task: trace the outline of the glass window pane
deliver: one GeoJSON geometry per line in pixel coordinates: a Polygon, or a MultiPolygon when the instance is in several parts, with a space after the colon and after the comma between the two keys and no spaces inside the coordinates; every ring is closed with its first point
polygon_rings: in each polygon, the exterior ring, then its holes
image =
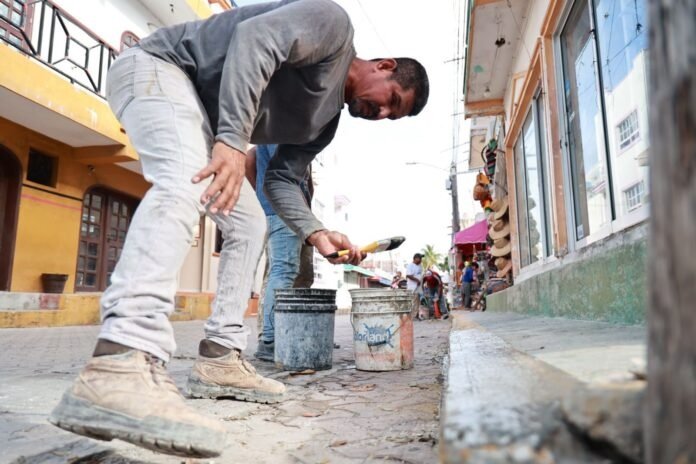
{"type": "Polygon", "coordinates": [[[78,270],[84,270],[85,268],[84,263],[85,265],[85,259],[81,257],[78,260],[78,270]]]}
{"type": "Polygon", "coordinates": [[[126,218],[122,217],[119,220],[119,229],[124,230],[128,229],[127,228],[127,222],[126,218]]]}
{"type": "Polygon", "coordinates": [[[1,3],[0,4],[0,16],[4,17],[5,19],[9,19],[9,9],[5,4],[1,3]]]}
{"type": "Polygon", "coordinates": [[[81,255],[85,255],[87,252],[87,243],[83,241],[80,241],[79,246],[79,254],[81,255]]]}
{"type": "Polygon", "coordinates": [[[88,258],[87,261],[87,270],[90,271],[96,271],[97,267],[97,262],[96,258],[88,258]]]}
{"type": "Polygon", "coordinates": [[[112,212],[114,215],[118,215],[119,213],[120,207],[120,203],[117,201],[113,201],[112,204],[112,212]]]}
{"type": "Polygon", "coordinates": [[[21,47],[22,43],[22,39],[19,37],[13,34],[9,34],[9,38],[8,36],[10,43],[11,43],[19,47],[21,47]]]}
{"type": "Polygon", "coordinates": [[[88,255],[91,256],[97,256],[98,254],[99,249],[99,245],[96,243],[89,243],[88,246],[88,255]]]}
{"type": "Polygon", "coordinates": [[[22,13],[13,10],[11,13],[11,21],[15,26],[20,27],[22,26],[22,21],[23,17],[22,13]]]}
{"type": "Polygon", "coordinates": [[[523,127],[523,145],[524,149],[527,187],[526,191],[527,195],[526,199],[529,234],[529,241],[530,263],[533,263],[542,258],[542,231],[543,224],[541,210],[543,205],[540,193],[540,178],[537,147],[537,136],[535,122],[533,116],[533,111],[531,111],[523,127]]]}
{"type": "Polygon", "coordinates": [[[96,286],[96,274],[86,274],[85,282],[85,286],[89,287],[93,287],[96,286]]]}
{"type": "Polygon", "coordinates": [[[597,37],[600,53],[600,64],[605,105],[613,188],[617,217],[624,215],[647,202],[648,151],[647,66],[648,31],[646,14],[647,0],[596,0],[595,11],[597,22],[597,37]]]}
{"type": "Polygon", "coordinates": [[[94,225],[90,225],[89,228],[89,236],[94,238],[98,238],[100,235],[100,227],[94,225]]]}
{"type": "Polygon", "coordinates": [[[526,171],[524,161],[523,137],[519,136],[514,148],[516,184],[516,191],[518,218],[518,233],[521,264],[522,268],[530,264],[529,236],[528,231],[529,229],[528,224],[526,200],[527,196],[526,191],[526,182],[525,175],[526,171]]]}
{"type": "Polygon", "coordinates": [[[102,199],[100,195],[93,195],[92,198],[92,207],[96,209],[101,209],[101,207],[102,199]]]}
{"type": "Polygon", "coordinates": [[[83,273],[77,273],[76,276],[76,285],[78,286],[82,286],[84,285],[85,277],[83,273]]]}
{"type": "Polygon", "coordinates": [[[563,58],[564,86],[568,132],[568,145],[571,161],[571,180],[573,188],[574,211],[576,231],[576,238],[580,240],[601,228],[609,219],[609,198],[602,118],[600,109],[594,45],[591,29],[589,12],[586,1],[577,1],[574,5],[567,23],[561,35],[561,46],[563,58]]]}

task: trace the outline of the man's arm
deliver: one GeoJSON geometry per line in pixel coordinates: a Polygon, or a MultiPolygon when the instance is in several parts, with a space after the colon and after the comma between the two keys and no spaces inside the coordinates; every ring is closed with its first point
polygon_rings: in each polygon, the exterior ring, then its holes
{"type": "Polygon", "coordinates": [[[300,186],[305,177],[308,168],[315,156],[333,139],[340,117],[340,112],[323,130],[319,137],[312,142],[302,145],[293,145],[285,144],[279,145],[276,153],[269,163],[264,180],[264,191],[269,202],[276,213],[296,234],[302,240],[316,247],[319,252],[325,256],[337,251],[345,249],[349,250],[349,254],[343,257],[328,260],[334,264],[345,263],[357,264],[364,258],[365,254],[360,252],[358,247],[352,244],[346,236],[340,233],[326,230],[323,224],[313,215],[300,186]]]}
{"type": "Polygon", "coordinates": [[[222,73],[219,100],[218,132],[215,139],[241,151],[246,147],[251,135],[262,95],[274,73],[284,64],[301,67],[329,60],[340,55],[348,48],[352,49],[353,30],[348,16],[342,8],[329,0],[302,0],[281,6],[261,15],[249,18],[237,25],[229,46],[222,73]]]}

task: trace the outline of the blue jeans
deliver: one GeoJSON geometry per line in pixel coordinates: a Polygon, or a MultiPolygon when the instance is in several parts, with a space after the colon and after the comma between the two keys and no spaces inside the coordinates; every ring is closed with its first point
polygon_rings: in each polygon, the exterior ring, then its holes
{"type": "Polygon", "coordinates": [[[274,323],[275,289],[291,288],[299,272],[300,262],[300,252],[302,244],[299,238],[277,215],[267,215],[269,272],[266,285],[263,303],[263,329],[261,339],[267,342],[274,341],[274,323]]]}

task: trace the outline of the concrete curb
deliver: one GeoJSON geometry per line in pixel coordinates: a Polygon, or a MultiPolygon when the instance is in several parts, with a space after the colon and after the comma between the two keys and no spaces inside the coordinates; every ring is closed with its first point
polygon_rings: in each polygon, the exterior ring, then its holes
{"type": "Polygon", "coordinates": [[[503,463],[604,462],[576,440],[564,425],[560,406],[562,398],[581,387],[581,383],[569,375],[545,363],[515,349],[500,338],[468,319],[465,313],[454,313],[450,340],[450,350],[445,371],[446,379],[443,394],[440,449],[441,461],[445,463],[480,463],[490,464],[503,463]]]}

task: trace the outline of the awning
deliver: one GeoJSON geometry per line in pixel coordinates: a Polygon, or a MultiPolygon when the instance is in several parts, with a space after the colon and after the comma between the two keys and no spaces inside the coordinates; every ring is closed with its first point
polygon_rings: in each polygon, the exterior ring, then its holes
{"type": "Polygon", "coordinates": [[[478,222],[471,226],[456,233],[454,244],[456,245],[471,244],[486,243],[486,238],[488,231],[488,227],[487,220],[483,220],[478,222]]]}
{"type": "Polygon", "coordinates": [[[374,272],[359,266],[352,265],[348,264],[343,264],[344,272],[356,272],[363,275],[370,277],[373,277],[377,275],[374,272]]]}

